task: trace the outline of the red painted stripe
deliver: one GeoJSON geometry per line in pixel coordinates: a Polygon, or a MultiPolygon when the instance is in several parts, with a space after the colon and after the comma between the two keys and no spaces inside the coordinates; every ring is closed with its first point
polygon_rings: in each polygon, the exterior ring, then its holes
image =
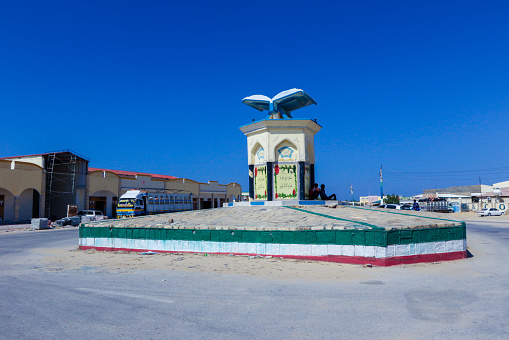
{"type": "MultiPolygon", "coordinates": [[[[280,258],[330,262],[340,263],[359,264],[363,265],[368,264],[379,266],[391,266],[396,265],[429,262],[449,261],[467,258],[467,251],[457,251],[459,252],[441,253],[406,256],[381,258],[354,256],[326,255],[328,256],[308,256],[286,255],[275,255],[275,256],[255,254],[245,253],[220,253],[206,252],[210,254],[227,255],[232,254],[238,256],[242,255],[247,256],[256,256],[280,258]]],[[[196,252],[155,250],[144,249],[112,248],[108,247],[80,246],[78,247],[82,250],[94,249],[98,251],[114,251],[137,252],[151,252],[149,251],[160,253],[184,253],[201,254],[196,252]]]]}

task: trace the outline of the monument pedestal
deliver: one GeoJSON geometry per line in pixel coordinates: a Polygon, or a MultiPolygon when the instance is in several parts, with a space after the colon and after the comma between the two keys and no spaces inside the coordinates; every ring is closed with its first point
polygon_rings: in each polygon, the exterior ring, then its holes
{"type": "Polygon", "coordinates": [[[314,145],[314,136],[322,127],[310,119],[265,119],[240,127],[241,131],[247,136],[249,173],[249,192],[250,200],[259,201],[288,200],[309,200],[309,192],[314,181],[314,168],[315,164],[314,145]]]}

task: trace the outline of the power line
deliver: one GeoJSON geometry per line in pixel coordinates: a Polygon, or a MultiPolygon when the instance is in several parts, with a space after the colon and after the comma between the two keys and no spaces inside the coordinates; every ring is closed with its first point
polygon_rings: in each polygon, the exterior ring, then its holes
{"type": "Polygon", "coordinates": [[[473,174],[477,175],[480,173],[491,173],[495,174],[504,173],[509,173],[509,167],[502,167],[498,168],[478,169],[455,170],[437,171],[396,171],[386,170],[384,171],[390,174],[400,175],[404,174],[434,175],[458,175],[458,173],[463,174],[473,174]]]}

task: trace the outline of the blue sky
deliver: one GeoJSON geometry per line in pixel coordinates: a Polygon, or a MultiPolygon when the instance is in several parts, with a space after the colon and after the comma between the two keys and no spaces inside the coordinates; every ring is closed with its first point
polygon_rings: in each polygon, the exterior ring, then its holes
{"type": "Polygon", "coordinates": [[[315,137],[317,182],[326,184],[330,195],[335,192],[341,199],[350,198],[349,181],[354,187],[355,196],[379,193],[378,170],[383,163],[385,192],[412,196],[426,189],[479,183],[479,176],[485,185],[509,179],[509,38],[509,3],[505,1],[326,1],[236,2],[102,1],[77,2],[72,1],[7,1],[0,4],[0,157],[70,149],[92,159],[89,166],[173,175],[203,181],[237,182],[248,189],[246,140],[239,127],[265,115],[241,103],[243,97],[255,94],[273,95],[291,88],[302,88],[319,103],[294,112],[294,118],[315,118],[323,128],[315,137]]]}

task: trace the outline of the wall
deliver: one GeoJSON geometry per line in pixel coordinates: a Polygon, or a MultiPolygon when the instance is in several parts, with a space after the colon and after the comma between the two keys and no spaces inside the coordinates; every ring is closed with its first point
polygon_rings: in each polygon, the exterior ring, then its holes
{"type": "Polygon", "coordinates": [[[138,175],[137,174],[136,178],[132,177],[133,178],[120,177],[120,194],[124,193],[130,189],[165,189],[165,180],[153,180],[150,176],[138,175]]]}
{"type": "Polygon", "coordinates": [[[42,191],[42,185],[43,171],[41,167],[33,164],[22,162],[14,162],[14,169],[11,169],[11,161],[0,160],[0,188],[3,188],[9,191],[16,196],[20,196],[23,191],[28,188],[32,188],[37,190],[40,194],[42,191]]]}
{"type": "Polygon", "coordinates": [[[198,197],[200,193],[200,183],[197,182],[189,179],[181,178],[177,178],[179,179],[174,179],[165,181],[165,188],[169,190],[172,190],[188,192],[192,193],[195,197],[198,197]]]}
{"type": "Polygon", "coordinates": [[[89,196],[98,191],[105,190],[113,193],[118,196],[119,192],[120,178],[116,174],[106,171],[105,172],[101,171],[95,171],[90,173],[89,178],[89,196]]]}

